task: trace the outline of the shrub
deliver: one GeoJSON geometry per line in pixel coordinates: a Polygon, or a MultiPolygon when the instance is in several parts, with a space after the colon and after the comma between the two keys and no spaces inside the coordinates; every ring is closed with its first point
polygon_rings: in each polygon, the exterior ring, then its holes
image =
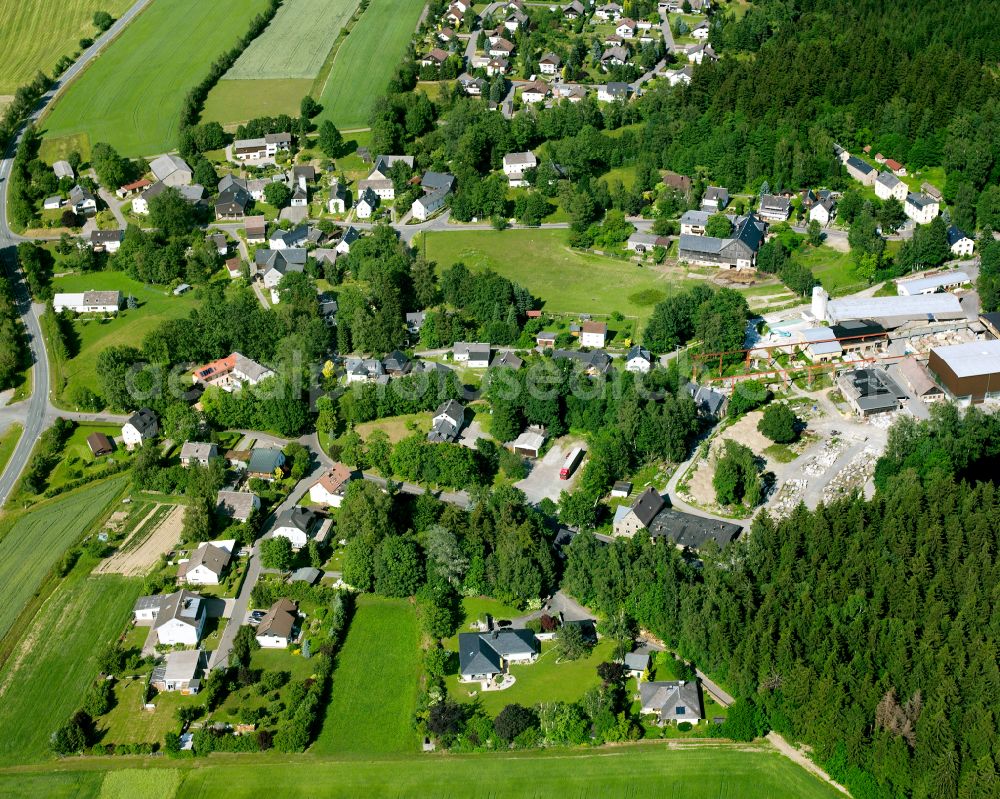
{"type": "Polygon", "coordinates": [[[687,732],[694,728],[693,727],[692,723],[687,721],[678,722],[677,729],[682,732],[687,732]]]}

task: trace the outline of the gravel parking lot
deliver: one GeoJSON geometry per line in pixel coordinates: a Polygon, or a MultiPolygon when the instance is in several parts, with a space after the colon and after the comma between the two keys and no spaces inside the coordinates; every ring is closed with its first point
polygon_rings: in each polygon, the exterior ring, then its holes
{"type": "Polygon", "coordinates": [[[556,502],[562,490],[572,491],[586,461],[586,454],[570,479],[561,481],[559,474],[565,457],[573,447],[584,442],[576,440],[564,440],[553,444],[543,458],[533,463],[530,472],[526,478],[514,485],[524,492],[529,503],[536,504],[546,497],[556,502]]]}

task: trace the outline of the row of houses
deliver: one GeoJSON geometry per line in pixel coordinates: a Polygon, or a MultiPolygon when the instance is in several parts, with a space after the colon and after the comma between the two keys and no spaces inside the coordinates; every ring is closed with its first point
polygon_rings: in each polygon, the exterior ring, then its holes
{"type": "Polygon", "coordinates": [[[876,196],[883,200],[893,198],[902,203],[906,215],[917,224],[927,224],[941,213],[941,196],[937,190],[924,183],[920,192],[912,192],[904,181],[900,180],[900,176],[906,176],[906,169],[896,162],[886,159],[881,160],[888,168],[880,172],[862,159],[837,146],[834,150],[849,176],[863,185],[873,188],[876,196]]]}

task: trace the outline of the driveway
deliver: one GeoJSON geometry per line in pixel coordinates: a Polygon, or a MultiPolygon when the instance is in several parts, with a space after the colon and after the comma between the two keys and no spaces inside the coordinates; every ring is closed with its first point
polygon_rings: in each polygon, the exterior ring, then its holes
{"type": "Polygon", "coordinates": [[[583,467],[583,460],[578,466],[572,477],[567,480],[560,479],[559,473],[566,456],[574,446],[584,442],[570,441],[553,445],[545,455],[531,465],[531,470],[527,477],[515,484],[515,487],[524,492],[528,501],[536,505],[545,497],[557,502],[562,490],[571,491],[583,467]]]}

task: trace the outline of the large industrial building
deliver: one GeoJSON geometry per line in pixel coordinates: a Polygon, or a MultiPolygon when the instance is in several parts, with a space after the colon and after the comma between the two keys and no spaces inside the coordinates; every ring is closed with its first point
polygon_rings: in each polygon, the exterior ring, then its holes
{"type": "Polygon", "coordinates": [[[940,347],[931,350],[928,366],[951,397],[959,401],[981,403],[987,398],[1000,398],[1000,340],[994,339],[940,347]]]}
{"type": "Polygon", "coordinates": [[[921,294],[914,296],[876,297],[854,297],[831,299],[824,288],[817,286],[813,291],[810,315],[814,321],[825,321],[831,325],[858,320],[873,320],[886,328],[893,329],[909,322],[927,323],[965,319],[966,315],[957,296],[949,293],[921,294]]]}

